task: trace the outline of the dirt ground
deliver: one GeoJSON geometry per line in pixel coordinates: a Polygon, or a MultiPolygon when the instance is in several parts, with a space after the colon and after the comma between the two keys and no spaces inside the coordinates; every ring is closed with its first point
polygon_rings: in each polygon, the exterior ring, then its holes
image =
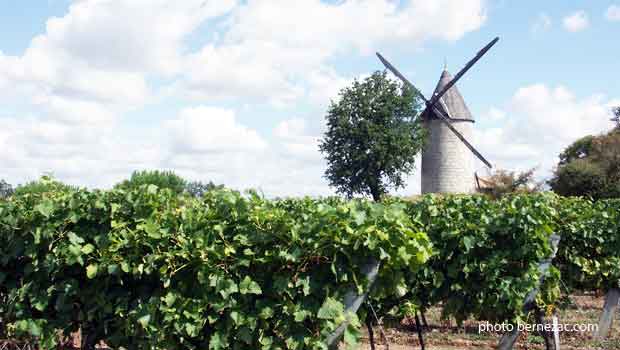
{"type": "MultiPolygon", "coordinates": [[[[470,320],[466,321],[462,327],[456,327],[455,323],[440,319],[441,308],[433,308],[426,313],[429,328],[424,331],[426,349],[433,350],[482,349],[495,349],[502,333],[484,332],[478,333],[479,322],[470,320]]],[[[597,324],[604,302],[604,296],[586,295],[571,295],[570,300],[570,306],[566,309],[558,312],[559,322],[563,324],[597,324]]],[[[611,330],[608,338],[602,341],[593,340],[592,332],[570,332],[566,331],[560,333],[560,344],[562,349],[573,350],[609,350],[620,349],[620,315],[616,315],[616,319],[611,330]]],[[[414,323],[407,320],[400,322],[393,320],[386,320],[384,327],[390,350],[421,349],[414,323]]],[[[544,338],[534,332],[520,334],[514,349],[545,349],[544,338]]],[[[387,349],[379,336],[379,328],[374,328],[377,341],[377,350],[387,349]]],[[[367,336],[361,349],[370,349],[367,336]]]]}

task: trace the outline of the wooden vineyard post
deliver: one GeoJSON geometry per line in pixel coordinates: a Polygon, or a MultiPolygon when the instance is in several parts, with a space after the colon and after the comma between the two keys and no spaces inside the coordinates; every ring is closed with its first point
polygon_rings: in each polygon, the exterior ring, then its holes
{"type": "MultiPolygon", "coordinates": [[[[351,313],[355,314],[368,295],[378,275],[380,265],[380,261],[372,259],[363,267],[361,272],[366,278],[368,282],[367,290],[362,294],[358,294],[356,288],[352,288],[345,296],[344,299],[345,313],[347,314],[351,313]]],[[[327,344],[330,349],[337,349],[339,339],[340,339],[349,323],[348,318],[346,321],[339,325],[337,329],[328,337],[327,344]]]]}
{"type": "Polygon", "coordinates": [[[599,319],[599,323],[594,335],[595,339],[603,339],[607,337],[613,322],[614,316],[618,307],[620,299],[620,289],[616,288],[612,288],[607,292],[604,306],[603,311],[599,319]]]}
{"type": "MultiPolygon", "coordinates": [[[[550,256],[544,260],[540,262],[538,268],[541,276],[538,282],[538,286],[532,290],[527,296],[524,303],[523,310],[524,312],[528,312],[535,307],[535,299],[538,292],[538,288],[544,280],[551,265],[552,261],[556,254],[558,249],[560,239],[560,235],[553,234],[550,238],[550,243],[552,248],[552,252],[550,256]]],[[[503,335],[498,344],[497,349],[500,350],[511,350],[513,347],[519,335],[518,325],[510,332],[503,335]]],[[[552,345],[552,349],[559,350],[559,334],[554,334],[554,336],[549,338],[547,334],[544,334],[546,338],[546,342],[550,342],[552,345]]],[[[554,327],[554,333],[558,332],[557,327],[554,327]]]]}

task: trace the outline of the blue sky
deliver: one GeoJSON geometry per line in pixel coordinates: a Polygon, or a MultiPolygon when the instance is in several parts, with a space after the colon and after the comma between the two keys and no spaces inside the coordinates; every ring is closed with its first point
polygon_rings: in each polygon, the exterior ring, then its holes
{"type": "MultiPolygon", "coordinates": [[[[537,166],[540,179],[548,176],[561,149],[581,135],[603,132],[610,127],[609,108],[620,103],[618,36],[620,32],[620,1],[528,1],[442,0],[434,1],[350,0],[334,1],[302,0],[216,1],[190,0],[179,2],[160,0],[80,0],[16,1],[0,0],[0,119],[7,127],[0,130],[0,176],[15,184],[29,181],[48,171],[66,182],[93,187],[109,187],[136,169],[157,168],[172,169],[191,179],[219,182],[238,189],[253,187],[261,189],[268,195],[320,195],[332,193],[322,177],[325,165],[315,146],[321,135],[326,107],[341,87],[382,67],[373,52],[381,51],[424,92],[430,95],[446,59],[450,72],[455,73],[486,43],[498,35],[501,40],[457,85],[477,120],[473,143],[498,167],[516,170],[537,166]]],[[[399,195],[419,192],[419,174],[415,172],[399,195]]]]}

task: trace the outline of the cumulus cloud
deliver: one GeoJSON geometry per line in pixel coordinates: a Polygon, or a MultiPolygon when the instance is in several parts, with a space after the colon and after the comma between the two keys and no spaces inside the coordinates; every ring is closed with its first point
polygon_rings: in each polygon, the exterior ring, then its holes
{"type": "Polygon", "coordinates": [[[81,1],[72,4],[64,17],[48,19],[45,35],[37,38],[52,50],[58,51],[78,61],[88,62],[90,66],[107,70],[120,71],[154,71],[176,72],[179,68],[183,46],[182,40],[205,20],[225,14],[237,4],[235,0],[206,1],[202,0],[188,0],[177,2],[162,0],[141,0],[135,1],[108,0],[104,1],[81,1]]]}
{"type": "Polygon", "coordinates": [[[178,72],[182,68],[185,50],[184,39],[206,20],[223,15],[231,10],[237,2],[233,0],[212,1],[194,0],[175,2],[160,0],[100,0],[72,2],[64,16],[51,18],[47,21],[44,33],[34,37],[22,55],[12,56],[0,53],[0,89],[21,90],[40,99],[64,99],[81,100],[108,106],[113,105],[126,107],[140,106],[153,96],[147,80],[149,76],[158,75],[167,76],[178,72]]]}
{"type": "MultiPolygon", "coordinates": [[[[312,91],[306,79],[307,71],[329,72],[328,59],[351,50],[368,54],[373,47],[403,40],[419,44],[430,39],[455,40],[480,27],[486,19],[484,0],[455,1],[449,0],[434,1],[412,0],[398,4],[389,0],[346,0],[335,4],[316,0],[286,1],[259,0],[240,2],[236,0],[191,0],[176,2],[165,0],[85,0],[71,3],[65,16],[49,18],[44,33],[35,37],[22,55],[10,56],[0,53],[0,86],[28,88],[30,92],[96,100],[105,103],[140,105],[153,96],[148,82],[151,77],[166,77],[179,80],[164,90],[208,101],[224,98],[254,98],[258,101],[265,100],[275,105],[286,105],[312,91]],[[186,39],[205,23],[210,24],[213,36],[197,50],[186,46],[186,39]]],[[[340,78],[328,73],[332,80],[340,78]]]]}
{"type": "Polygon", "coordinates": [[[185,152],[218,152],[263,150],[266,146],[266,142],[259,136],[257,132],[240,124],[236,120],[234,111],[227,109],[212,107],[200,106],[183,109],[177,118],[166,121],[165,126],[166,132],[171,138],[173,150],[185,152]]]}
{"type": "MultiPolygon", "coordinates": [[[[456,1],[449,0],[433,1],[412,0],[399,5],[390,0],[367,0],[357,1],[347,0],[335,3],[328,3],[317,0],[284,1],[257,0],[248,2],[234,9],[221,38],[217,43],[210,43],[197,53],[190,56],[188,68],[180,86],[191,94],[202,98],[228,96],[237,92],[260,99],[270,98],[274,102],[284,104],[304,95],[304,91],[312,91],[307,84],[307,73],[322,70],[325,75],[327,59],[352,51],[370,54],[377,45],[388,45],[404,41],[418,45],[430,39],[457,40],[467,33],[481,27],[486,18],[484,1],[478,0],[456,1]]],[[[340,79],[328,72],[328,78],[334,80],[340,79]]]]}
{"type": "Polygon", "coordinates": [[[566,30],[570,32],[577,32],[581,31],[585,29],[589,26],[589,19],[587,13],[584,11],[580,10],[568,16],[563,19],[563,25],[566,30]]]}
{"type": "Polygon", "coordinates": [[[618,5],[610,5],[606,11],[605,16],[607,20],[612,21],[620,21],[620,6],[618,5]]]}
{"type": "Polygon", "coordinates": [[[519,88],[501,113],[507,116],[498,127],[475,130],[476,143],[492,162],[502,168],[515,169],[525,169],[534,166],[540,166],[541,175],[548,175],[557,162],[559,153],[573,141],[588,134],[598,134],[611,129],[610,114],[610,107],[613,101],[602,95],[594,95],[579,99],[565,86],[552,87],[544,84],[535,84],[519,88]]]}
{"type": "Polygon", "coordinates": [[[280,152],[284,155],[290,157],[296,157],[305,161],[315,163],[320,162],[321,156],[319,149],[320,136],[311,132],[308,127],[306,119],[294,118],[282,121],[276,125],[273,132],[282,146],[280,152]]]}

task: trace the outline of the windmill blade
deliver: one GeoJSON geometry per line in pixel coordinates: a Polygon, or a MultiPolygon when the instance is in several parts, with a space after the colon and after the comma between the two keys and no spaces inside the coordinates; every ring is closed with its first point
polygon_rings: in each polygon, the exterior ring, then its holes
{"type": "Polygon", "coordinates": [[[440,91],[436,94],[432,96],[430,101],[427,104],[427,109],[421,114],[424,115],[428,112],[428,105],[434,105],[451,87],[455,85],[458,80],[481,58],[499,41],[499,37],[496,37],[479,51],[473,59],[468,62],[464,68],[460,70],[446,86],[440,91]]]}
{"type": "Polygon", "coordinates": [[[483,157],[481,153],[476,150],[465,138],[459,131],[451,125],[450,118],[446,113],[446,112],[440,109],[425,98],[423,94],[419,93],[419,90],[410,82],[388,61],[378,52],[376,54],[386,68],[392,72],[396,76],[402,80],[405,84],[417,91],[425,102],[427,106],[427,108],[431,108],[439,118],[466,146],[472,153],[484,163],[487,167],[492,168],[492,165],[483,157]]]}
{"type": "Polygon", "coordinates": [[[465,138],[452,124],[448,118],[443,114],[444,112],[440,110],[433,106],[433,110],[442,122],[457,136],[474,155],[484,163],[487,167],[492,168],[492,165],[483,157],[481,153],[476,150],[465,138]]]}
{"type": "Polygon", "coordinates": [[[427,105],[429,102],[423,94],[403,75],[386,59],[378,52],[376,52],[376,54],[384,66],[389,70],[402,81],[420,95],[427,105]]]}
{"type": "MultiPolygon", "coordinates": [[[[401,73],[386,59],[378,52],[376,54],[384,66],[389,70],[402,81],[416,92],[418,93],[425,103],[427,109],[430,105],[430,101],[421,93],[419,89],[418,89],[401,73]]],[[[419,115],[423,115],[423,113],[419,115]]]]}

